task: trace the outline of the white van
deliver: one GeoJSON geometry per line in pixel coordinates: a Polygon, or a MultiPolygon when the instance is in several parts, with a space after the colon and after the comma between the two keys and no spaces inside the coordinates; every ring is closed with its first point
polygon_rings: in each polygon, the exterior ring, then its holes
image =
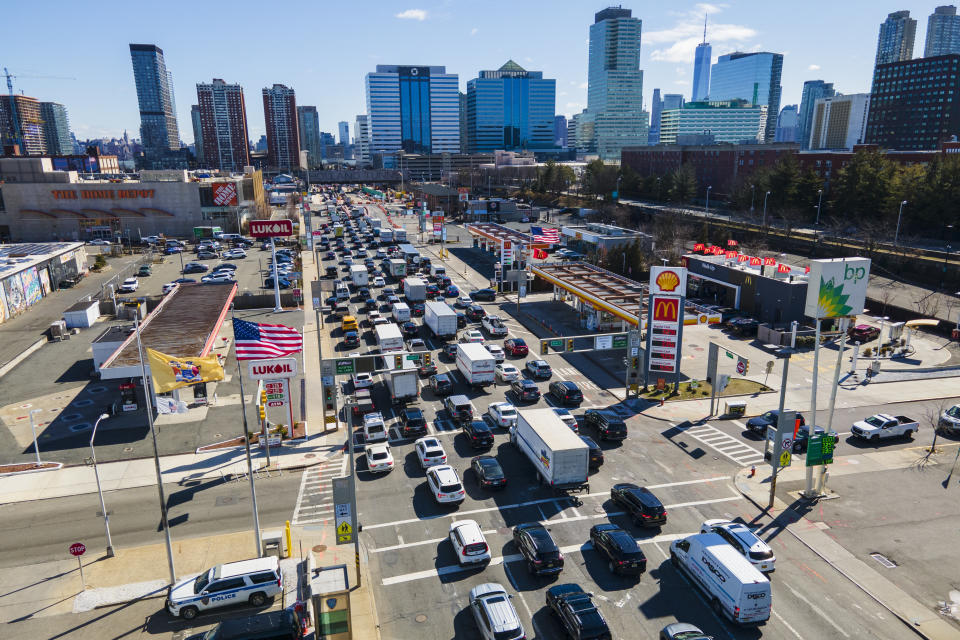
{"type": "Polygon", "coordinates": [[[200,611],[242,603],[248,603],[254,606],[261,606],[270,598],[282,593],[283,587],[278,558],[273,556],[259,558],[217,565],[196,577],[177,583],[169,588],[166,607],[171,614],[187,620],[195,618],[200,611]]]}
{"type": "Polygon", "coordinates": [[[444,266],[432,263],[431,262],[430,275],[435,278],[446,275],[444,266]]]}
{"type": "Polygon", "coordinates": [[[411,318],[411,312],[409,306],[404,303],[394,303],[392,310],[392,315],[395,321],[399,323],[408,322],[411,318]]]}
{"type": "Polygon", "coordinates": [[[762,624],[770,618],[772,604],[770,581],[742,555],[715,532],[694,535],[672,542],[670,548],[671,563],[686,575],[703,591],[714,610],[737,624],[762,624]]]}

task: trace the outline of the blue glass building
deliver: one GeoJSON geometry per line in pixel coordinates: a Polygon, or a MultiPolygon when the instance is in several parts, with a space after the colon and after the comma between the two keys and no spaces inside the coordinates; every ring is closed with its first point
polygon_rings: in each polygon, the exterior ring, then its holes
{"type": "Polygon", "coordinates": [[[179,133],[170,84],[171,74],[167,71],[162,49],[154,45],[142,44],[129,44],[134,75],[141,121],[141,142],[146,157],[151,160],[166,155],[166,152],[179,149],[179,133]]]}
{"type": "Polygon", "coordinates": [[[544,150],[555,148],[554,129],[556,81],[552,79],[544,79],[541,72],[527,71],[511,60],[497,70],[480,71],[478,78],[470,80],[467,84],[467,117],[468,153],[497,151],[544,150]]]}
{"type": "Polygon", "coordinates": [[[744,100],[755,106],[768,106],[767,112],[771,117],[767,118],[764,142],[771,143],[775,140],[776,116],[780,111],[781,89],[780,83],[784,55],[766,52],[743,53],[737,52],[720,56],[712,68],[709,96],[710,102],[737,100],[744,100]]]}
{"type": "Polygon", "coordinates": [[[401,150],[416,154],[439,153],[460,153],[459,103],[458,74],[447,74],[444,66],[413,66],[377,65],[376,71],[366,75],[366,93],[370,130],[370,153],[390,153],[401,150]]]}

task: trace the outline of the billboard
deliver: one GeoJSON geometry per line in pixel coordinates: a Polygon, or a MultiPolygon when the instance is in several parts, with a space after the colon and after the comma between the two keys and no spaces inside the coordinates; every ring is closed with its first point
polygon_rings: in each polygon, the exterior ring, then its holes
{"type": "Polygon", "coordinates": [[[687,269],[683,267],[663,266],[651,267],[650,280],[650,291],[651,295],[666,294],[681,296],[686,296],[687,269]]]}
{"type": "Polygon", "coordinates": [[[214,183],[212,186],[212,194],[215,205],[220,206],[235,206],[238,204],[237,187],[235,183],[230,182],[226,183],[214,183]]]}
{"type": "Polygon", "coordinates": [[[840,258],[816,260],[811,261],[809,267],[809,279],[804,311],[805,315],[815,319],[832,318],[861,314],[864,307],[870,269],[870,258],[840,258]]]}
{"type": "Polygon", "coordinates": [[[675,373],[678,369],[678,362],[680,351],[679,331],[682,320],[682,308],[679,296],[652,296],[651,303],[649,331],[650,346],[647,365],[650,372],[661,373],[675,373]]]}

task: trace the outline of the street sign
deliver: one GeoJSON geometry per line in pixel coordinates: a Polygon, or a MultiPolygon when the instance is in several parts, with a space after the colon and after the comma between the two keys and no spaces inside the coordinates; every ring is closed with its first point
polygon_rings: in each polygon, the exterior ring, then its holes
{"type": "Polygon", "coordinates": [[[352,529],[352,506],[350,487],[350,479],[346,477],[336,477],[331,481],[335,511],[335,527],[337,535],[337,544],[346,544],[353,542],[352,529]]]}
{"type": "Polygon", "coordinates": [[[354,373],[354,360],[336,360],[336,375],[346,375],[354,373]]]}
{"type": "Polygon", "coordinates": [[[293,235],[293,221],[285,219],[283,220],[253,220],[249,221],[249,231],[250,235],[256,238],[285,237],[293,235]]]}
{"type": "Polygon", "coordinates": [[[791,452],[795,440],[794,436],[794,432],[796,420],[796,411],[783,411],[779,416],[773,443],[774,448],[771,454],[770,458],[772,469],[775,473],[780,468],[789,467],[791,462],[791,452]]]}
{"type": "Polygon", "coordinates": [[[596,336],[595,341],[594,348],[597,350],[605,350],[613,348],[613,337],[608,335],[603,335],[601,336],[596,336]]]}
{"type": "Polygon", "coordinates": [[[740,360],[741,361],[738,361],[736,366],[736,370],[738,374],[743,375],[746,373],[746,364],[744,361],[740,360]]]}
{"type": "Polygon", "coordinates": [[[617,334],[612,337],[612,348],[616,349],[627,348],[628,338],[627,334],[617,334]]]}
{"type": "Polygon", "coordinates": [[[79,543],[73,543],[69,548],[69,553],[74,556],[78,557],[84,554],[86,549],[85,544],[77,542],[79,543]]]}
{"type": "Polygon", "coordinates": [[[785,450],[780,453],[778,463],[779,461],[779,467],[782,468],[790,466],[791,460],[791,453],[789,450],[785,450]]]}
{"type": "Polygon", "coordinates": [[[249,376],[253,379],[261,379],[281,377],[289,378],[297,376],[297,362],[296,358],[278,358],[266,360],[251,360],[248,365],[249,376]]]}
{"type": "Polygon", "coordinates": [[[559,339],[552,339],[548,341],[551,349],[559,350],[563,348],[563,341],[559,339]]]}

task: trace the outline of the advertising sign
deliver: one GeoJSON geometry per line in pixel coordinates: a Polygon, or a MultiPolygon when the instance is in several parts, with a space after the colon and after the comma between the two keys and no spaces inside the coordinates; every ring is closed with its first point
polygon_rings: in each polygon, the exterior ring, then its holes
{"type": "Polygon", "coordinates": [[[682,313],[679,296],[653,296],[651,302],[652,307],[650,311],[650,352],[648,356],[648,364],[650,372],[667,373],[677,372],[679,350],[679,329],[682,318],[682,313]]]}
{"type": "Polygon", "coordinates": [[[259,360],[250,360],[248,366],[249,376],[253,379],[261,379],[281,377],[287,378],[297,376],[297,362],[296,358],[275,358],[277,359],[259,360]]]}
{"type": "Polygon", "coordinates": [[[249,221],[249,234],[256,238],[284,237],[293,235],[293,224],[291,220],[253,220],[249,221]]]}
{"type": "Polygon", "coordinates": [[[458,198],[460,202],[467,202],[469,199],[469,190],[461,186],[458,190],[458,198]]]}
{"type": "Polygon", "coordinates": [[[237,188],[236,183],[229,182],[225,183],[214,183],[212,186],[212,194],[214,203],[218,206],[236,206],[238,203],[237,188]]]}
{"type": "Polygon", "coordinates": [[[288,400],[288,395],[286,381],[282,379],[265,380],[264,386],[264,390],[266,394],[266,407],[281,407],[286,405],[288,400]]]}
{"type": "Polygon", "coordinates": [[[651,267],[650,280],[650,292],[652,295],[663,294],[669,294],[677,296],[686,296],[687,270],[682,267],[660,266],[658,267],[651,267]]]}
{"type": "Polygon", "coordinates": [[[594,349],[598,350],[602,350],[611,349],[613,342],[613,336],[609,335],[602,336],[596,336],[595,339],[594,349]]]}
{"type": "Polygon", "coordinates": [[[811,261],[810,266],[808,286],[804,312],[806,316],[817,319],[851,316],[861,313],[864,307],[871,261],[867,258],[841,258],[816,260],[811,261]]]}
{"type": "Polygon", "coordinates": [[[513,254],[511,241],[503,240],[501,246],[501,259],[500,261],[504,268],[512,266],[513,254]]]}

